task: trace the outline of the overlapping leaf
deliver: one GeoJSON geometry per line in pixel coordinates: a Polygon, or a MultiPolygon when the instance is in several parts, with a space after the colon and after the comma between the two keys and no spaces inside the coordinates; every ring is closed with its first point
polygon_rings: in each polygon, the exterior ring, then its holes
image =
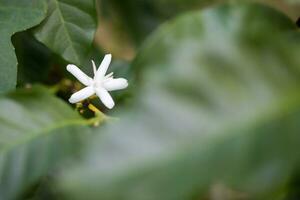
{"type": "Polygon", "coordinates": [[[32,27],[36,25],[42,21],[46,14],[46,6],[43,0],[34,0],[30,1],[24,0],[0,0],[0,58],[0,93],[2,93],[15,88],[16,84],[17,76],[17,60],[15,55],[13,46],[11,42],[11,36],[15,33],[32,27]]]}
{"type": "Polygon", "coordinates": [[[65,159],[76,156],[80,149],[79,140],[80,136],[85,137],[89,128],[83,126],[87,122],[74,112],[70,107],[47,92],[45,87],[36,87],[32,89],[18,90],[17,92],[0,97],[0,191],[0,199],[9,200],[19,198],[23,192],[38,181],[41,177],[45,177],[51,168],[52,169],[65,159]]]}
{"type": "MultiPolygon", "coordinates": [[[[112,23],[116,27],[114,31],[119,31],[123,32],[126,31],[133,41],[139,46],[152,31],[163,22],[171,18],[178,16],[184,12],[206,8],[225,2],[231,2],[228,0],[142,0],[144,1],[136,0],[99,0],[102,15],[104,20],[107,20],[112,23]],[[119,28],[120,24],[123,28],[119,28]]],[[[273,7],[284,12],[293,18],[298,17],[300,8],[298,0],[239,0],[246,2],[259,2],[273,7]]],[[[109,43],[116,42],[115,46],[120,46],[118,40],[113,40],[109,43]]],[[[104,38],[104,34],[99,36],[104,38]]],[[[123,45],[128,43],[123,42],[123,45]]],[[[110,25],[107,29],[111,28],[110,25]]],[[[123,36],[124,34],[118,34],[123,36]]]]}
{"type": "Polygon", "coordinates": [[[261,197],[270,198],[274,191],[280,191],[287,182],[292,172],[298,168],[300,162],[298,153],[300,124],[300,59],[297,55],[300,50],[300,37],[293,23],[287,17],[269,8],[255,4],[240,4],[234,3],[186,15],[168,23],[159,29],[146,43],[134,63],[136,69],[146,69],[142,77],[143,85],[139,91],[134,110],[126,112],[118,125],[108,129],[87,152],[87,157],[83,164],[65,172],[64,178],[60,179],[63,190],[73,199],[98,199],[115,200],[119,199],[134,200],[159,199],[166,200],[201,199],[208,189],[216,183],[240,189],[252,200],[261,197]]]}
{"type": "Polygon", "coordinates": [[[92,42],[93,40],[96,27],[96,23],[95,14],[96,12],[94,4],[94,0],[48,0],[48,11],[46,20],[36,29],[35,35],[39,41],[43,43],[49,48],[61,56],[66,60],[73,63],[79,64],[83,64],[92,46],[92,42]]]}

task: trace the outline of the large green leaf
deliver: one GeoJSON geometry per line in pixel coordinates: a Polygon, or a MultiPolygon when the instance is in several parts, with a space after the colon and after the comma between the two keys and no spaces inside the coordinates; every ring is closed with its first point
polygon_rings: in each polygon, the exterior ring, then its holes
{"type": "MultiPolygon", "coordinates": [[[[128,45],[126,41],[120,44],[119,40],[124,40],[124,32],[128,34],[131,40],[135,42],[139,46],[150,33],[159,25],[169,19],[178,16],[179,14],[193,10],[206,8],[218,4],[226,2],[232,2],[229,0],[142,0],[98,0],[100,3],[100,11],[102,20],[110,22],[106,29],[111,29],[111,25],[115,26],[114,32],[119,31],[119,34],[111,33],[116,35],[115,37],[119,36],[122,39],[116,38],[116,41],[103,38],[102,41],[110,41],[110,43],[115,43],[114,46],[128,45]]],[[[294,19],[299,16],[300,7],[296,5],[297,0],[292,4],[293,0],[235,0],[238,2],[242,1],[259,2],[272,6],[284,12],[294,19]]],[[[100,37],[105,36],[103,35],[97,36],[100,37]]]]}
{"type": "Polygon", "coordinates": [[[17,32],[22,31],[36,25],[42,21],[45,16],[46,12],[46,6],[43,0],[34,0],[30,1],[26,0],[0,0],[0,58],[0,93],[2,93],[15,88],[16,84],[17,74],[17,60],[15,55],[13,46],[11,42],[11,36],[17,32]]]}
{"type": "Polygon", "coordinates": [[[140,78],[143,82],[133,109],[124,111],[119,124],[109,127],[87,151],[87,155],[82,164],[64,172],[64,178],[59,179],[62,189],[73,199],[87,199],[124,200],[168,200],[201,199],[208,189],[216,184],[223,184],[227,187],[241,190],[250,200],[276,195],[289,180],[291,173],[299,167],[300,155],[300,92],[300,36],[291,20],[280,13],[269,8],[256,4],[237,4],[233,3],[194,13],[190,13],[174,20],[161,27],[145,44],[134,63],[135,69],[146,70],[140,78]]]}
{"type": "Polygon", "coordinates": [[[35,87],[32,89],[25,89],[0,97],[0,191],[0,199],[10,200],[19,197],[27,189],[38,181],[42,176],[46,176],[59,162],[71,156],[76,156],[80,148],[79,141],[80,137],[86,137],[86,134],[89,129],[83,126],[88,122],[83,119],[67,105],[50,94],[42,87],[35,87]]]}
{"type": "MultiPolygon", "coordinates": [[[[110,20],[114,26],[122,26],[115,30],[124,33],[122,34],[118,34],[122,37],[126,31],[129,33],[130,39],[134,41],[136,44],[140,44],[150,32],[154,29],[161,23],[168,19],[168,18],[173,17],[185,11],[193,9],[198,9],[203,7],[218,2],[215,0],[208,1],[206,0],[185,0],[181,1],[167,0],[142,0],[144,1],[136,0],[99,0],[100,4],[100,9],[103,20],[110,20]]],[[[123,45],[117,43],[115,45],[123,45]]]]}
{"type": "Polygon", "coordinates": [[[48,0],[48,15],[46,19],[36,30],[36,36],[38,40],[45,44],[45,45],[68,61],[74,63],[78,64],[82,64],[85,60],[92,46],[92,42],[93,40],[96,27],[96,21],[95,16],[96,11],[94,3],[94,0],[48,0]]]}

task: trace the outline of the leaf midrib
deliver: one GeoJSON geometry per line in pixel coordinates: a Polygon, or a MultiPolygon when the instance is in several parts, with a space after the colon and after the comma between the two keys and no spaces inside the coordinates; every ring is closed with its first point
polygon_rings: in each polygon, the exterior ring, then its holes
{"type": "Polygon", "coordinates": [[[74,45],[73,45],[71,37],[66,26],[66,24],[63,16],[62,13],[58,0],[52,0],[54,1],[58,11],[59,17],[61,21],[62,26],[66,34],[68,40],[70,44],[70,46],[75,56],[77,61],[75,62],[79,64],[80,64],[80,60],[75,49],[74,45]]]}
{"type": "Polygon", "coordinates": [[[42,129],[40,129],[36,131],[24,133],[25,137],[19,137],[21,138],[14,141],[15,142],[6,145],[0,150],[0,154],[2,154],[12,149],[16,146],[18,146],[28,142],[42,136],[48,135],[50,133],[55,130],[68,127],[71,126],[82,126],[90,124],[90,122],[89,120],[81,119],[69,119],[71,120],[66,120],[62,122],[58,123],[56,122],[42,129]]]}

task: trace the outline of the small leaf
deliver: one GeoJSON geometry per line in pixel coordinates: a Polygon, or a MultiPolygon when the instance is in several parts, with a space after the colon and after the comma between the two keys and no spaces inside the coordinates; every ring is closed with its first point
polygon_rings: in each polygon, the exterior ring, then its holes
{"type": "Polygon", "coordinates": [[[89,52],[92,47],[92,44],[96,27],[96,20],[95,18],[96,12],[94,4],[94,0],[48,0],[48,10],[47,17],[43,23],[35,30],[35,35],[37,39],[43,43],[49,48],[61,56],[66,60],[73,63],[78,64],[83,64],[89,52]]]}
{"type": "Polygon", "coordinates": [[[20,198],[20,195],[27,189],[35,184],[43,176],[48,175],[49,171],[55,167],[62,161],[68,158],[78,155],[80,148],[80,136],[85,137],[89,129],[83,126],[87,121],[83,119],[65,103],[49,94],[45,88],[39,86],[31,89],[17,90],[16,92],[0,97],[0,191],[0,199],[10,200],[20,198]]]}
{"type": "Polygon", "coordinates": [[[46,13],[46,6],[43,0],[30,0],[32,1],[24,0],[0,0],[0,58],[0,93],[6,92],[6,91],[14,89],[16,85],[17,75],[17,60],[15,55],[13,46],[11,42],[11,36],[17,32],[25,30],[30,28],[36,25],[41,22],[44,18],[46,13]]]}

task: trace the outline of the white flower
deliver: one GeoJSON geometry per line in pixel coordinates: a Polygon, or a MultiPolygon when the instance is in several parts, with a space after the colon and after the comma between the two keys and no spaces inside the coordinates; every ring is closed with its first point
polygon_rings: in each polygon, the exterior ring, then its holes
{"type": "Polygon", "coordinates": [[[127,79],[121,78],[114,79],[112,73],[105,75],[110,64],[112,58],[111,54],[106,54],[101,64],[97,71],[94,61],[92,61],[93,69],[94,73],[94,77],[93,79],[88,76],[80,70],[76,65],[70,64],[67,66],[67,70],[77,78],[82,84],[86,86],[86,87],[75,93],[70,97],[69,102],[72,103],[76,103],[81,101],[95,94],[99,97],[102,102],[107,108],[112,109],[115,105],[113,100],[108,91],[120,90],[126,88],[128,85],[127,79]]]}

